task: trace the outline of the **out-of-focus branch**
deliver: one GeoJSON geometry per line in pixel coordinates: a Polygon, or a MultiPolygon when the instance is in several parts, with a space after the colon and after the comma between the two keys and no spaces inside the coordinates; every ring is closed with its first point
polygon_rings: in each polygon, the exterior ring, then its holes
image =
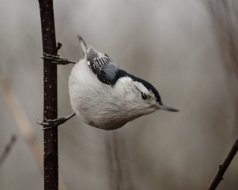
{"type": "MultiPolygon", "coordinates": [[[[217,32],[218,41],[220,45],[221,53],[224,59],[224,63],[225,67],[230,75],[235,77],[237,81],[238,77],[238,36],[237,38],[238,30],[237,20],[238,16],[238,4],[237,0],[210,0],[206,1],[215,27],[215,35],[217,32]]],[[[208,190],[214,190],[219,184],[222,180],[223,176],[234,157],[238,149],[238,138],[233,145],[223,164],[220,165],[218,172],[211,184],[208,190]]],[[[238,110],[238,103],[237,94],[234,97],[234,104],[238,110]]],[[[235,90],[237,92],[237,87],[235,90]]]]}
{"type": "Polygon", "coordinates": [[[221,51],[221,53],[224,59],[224,62],[228,72],[234,74],[238,79],[238,36],[237,38],[238,28],[237,22],[238,14],[238,2],[235,0],[210,0],[205,2],[208,4],[209,11],[215,27],[215,32],[217,33],[218,41],[220,45],[221,51]]]}
{"type": "Polygon", "coordinates": [[[230,151],[224,161],[219,167],[219,169],[209,188],[208,190],[215,190],[219,184],[223,179],[223,176],[230,164],[236,154],[238,150],[238,138],[237,138],[232,147],[230,151]]]}
{"type": "Polygon", "coordinates": [[[106,140],[106,144],[108,153],[110,173],[111,179],[111,189],[118,190],[119,190],[123,189],[124,185],[122,170],[122,167],[120,159],[120,147],[118,141],[120,141],[119,138],[118,134],[116,132],[112,131],[110,135],[106,140]]]}
{"type": "Polygon", "coordinates": [[[9,142],[5,147],[4,151],[3,152],[0,156],[0,168],[1,166],[9,154],[17,139],[15,135],[12,135],[12,136],[9,142]]]}
{"type": "Polygon", "coordinates": [[[2,93],[5,101],[16,123],[19,130],[26,142],[34,156],[41,171],[42,171],[42,164],[43,166],[42,157],[42,148],[37,141],[34,133],[30,123],[24,110],[21,104],[18,99],[14,94],[12,90],[8,81],[2,78],[1,83],[2,93]]]}
{"type": "Polygon", "coordinates": [[[109,165],[108,163],[109,170],[108,168],[110,179],[110,185],[111,185],[110,189],[117,190],[129,189],[132,190],[134,189],[133,184],[131,180],[130,169],[126,163],[125,161],[128,155],[128,152],[122,135],[119,134],[118,131],[112,131],[106,139],[107,154],[108,160],[109,165]]]}
{"type": "MultiPolygon", "coordinates": [[[[22,136],[26,142],[35,159],[40,170],[43,175],[43,159],[42,161],[43,155],[43,150],[41,145],[40,147],[40,143],[37,140],[37,138],[33,130],[30,122],[19,100],[15,95],[11,88],[11,86],[7,80],[2,78],[1,78],[0,82],[0,86],[2,94],[7,106],[9,109],[11,113],[22,136]]],[[[62,180],[60,178],[59,183],[59,189],[62,190],[66,189],[64,184],[62,180]]]]}

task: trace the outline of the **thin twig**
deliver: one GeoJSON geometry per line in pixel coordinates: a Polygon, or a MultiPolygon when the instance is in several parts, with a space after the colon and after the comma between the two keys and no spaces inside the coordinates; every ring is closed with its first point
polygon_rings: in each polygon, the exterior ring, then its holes
{"type": "Polygon", "coordinates": [[[236,154],[238,150],[238,138],[237,138],[232,147],[230,151],[224,161],[220,166],[219,164],[219,169],[209,188],[207,189],[210,190],[215,190],[219,184],[223,179],[223,176],[230,164],[236,154]]]}
{"type": "Polygon", "coordinates": [[[0,157],[0,168],[1,166],[6,159],[15,143],[17,139],[15,135],[12,135],[10,140],[6,146],[5,147],[5,148],[0,157]]]}

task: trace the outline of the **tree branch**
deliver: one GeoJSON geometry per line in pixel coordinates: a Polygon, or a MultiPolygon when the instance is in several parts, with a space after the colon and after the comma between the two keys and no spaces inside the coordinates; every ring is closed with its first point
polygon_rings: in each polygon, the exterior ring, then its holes
{"type": "Polygon", "coordinates": [[[230,164],[238,150],[238,138],[237,138],[232,147],[230,151],[224,161],[220,166],[219,164],[219,169],[209,188],[208,190],[215,190],[219,184],[223,179],[223,176],[230,164]]]}
{"type": "Polygon", "coordinates": [[[6,158],[9,154],[16,141],[17,137],[14,135],[12,135],[10,140],[8,144],[6,145],[4,150],[2,154],[0,156],[0,167],[2,165],[6,158]]]}
{"type": "MultiPolygon", "coordinates": [[[[52,127],[52,128],[44,131],[44,190],[58,190],[58,131],[57,127],[52,127]]],[[[44,119],[53,119],[57,118],[57,64],[51,64],[49,60],[44,60],[44,119]]],[[[53,4],[53,0],[39,0],[42,33],[43,53],[54,55],[58,54],[57,53],[56,40],[55,34],[54,17],[53,4]]]]}

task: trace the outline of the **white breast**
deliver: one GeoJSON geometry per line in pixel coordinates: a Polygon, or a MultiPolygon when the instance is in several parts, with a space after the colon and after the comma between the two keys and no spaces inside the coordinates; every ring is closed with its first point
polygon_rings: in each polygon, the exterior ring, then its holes
{"type": "Polygon", "coordinates": [[[71,74],[69,78],[69,92],[70,100],[72,108],[77,115],[84,120],[84,122],[95,127],[107,129],[117,128],[120,127],[126,123],[126,121],[121,119],[119,107],[118,107],[120,100],[115,100],[115,98],[112,91],[112,87],[99,81],[94,73],[90,69],[85,61],[86,60],[82,60],[76,64],[72,70],[71,74]]]}
{"type": "Polygon", "coordinates": [[[128,77],[124,77],[118,80],[114,87],[103,83],[98,80],[96,75],[91,71],[87,64],[85,60],[81,60],[74,66],[71,72],[69,79],[69,92],[70,100],[72,108],[77,115],[82,118],[84,122],[95,127],[109,130],[114,129],[121,127],[126,123],[144,114],[149,114],[137,109],[137,105],[139,105],[137,101],[139,99],[141,102],[141,96],[134,86],[132,79],[128,77]]]}

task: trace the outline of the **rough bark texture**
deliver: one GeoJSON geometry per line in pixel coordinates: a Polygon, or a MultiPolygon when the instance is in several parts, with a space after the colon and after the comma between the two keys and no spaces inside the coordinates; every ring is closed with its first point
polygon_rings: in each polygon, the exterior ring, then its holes
{"type": "MultiPolygon", "coordinates": [[[[44,190],[54,190],[58,189],[58,132],[57,127],[49,129],[44,131],[44,190]]],[[[44,59],[44,119],[53,119],[57,118],[57,64],[52,64],[48,61],[44,59]]],[[[55,31],[54,21],[53,0],[39,0],[42,33],[43,51],[48,54],[56,55],[57,53],[55,31]]]]}

